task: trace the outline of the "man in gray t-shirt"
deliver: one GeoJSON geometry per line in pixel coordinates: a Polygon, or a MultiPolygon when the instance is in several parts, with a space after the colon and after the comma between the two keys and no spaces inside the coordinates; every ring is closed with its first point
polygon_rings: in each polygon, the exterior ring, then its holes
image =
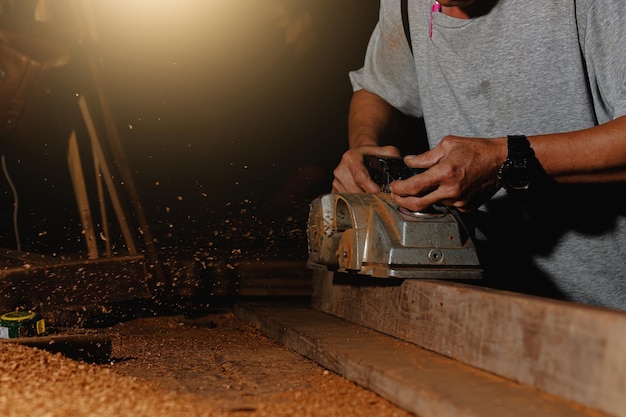
{"type": "Polygon", "coordinates": [[[401,11],[401,0],[381,0],[379,21],[371,37],[362,69],[349,73],[354,89],[349,115],[349,148],[336,169],[333,189],[337,192],[377,192],[379,188],[369,177],[361,159],[365,153],[400,156],[400,150],[382,139],[399,112],[424,119],[430,151],[404,158],[410,167],[428,168],[425,172],[391,186],[394,202],[413,210],[421,210],[435,203],[457,207],[475,229],[479,255],[486,271],[486,285],[550,296],[607,307],[626,309],[626,204],[622,201],[626,193],[626,0],[566,0],[548,3],[538,0],[409,0],[405,17],[401,11]]]}

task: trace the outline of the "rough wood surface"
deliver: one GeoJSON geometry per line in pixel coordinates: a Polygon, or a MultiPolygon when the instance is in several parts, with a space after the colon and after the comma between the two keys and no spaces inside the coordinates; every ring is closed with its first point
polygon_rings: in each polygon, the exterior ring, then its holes
{"type": "Polygon", "coordinates": [[[453,417],[472,416],[492,417],[553,416],[600,416],[605,414],[473,368],[446,357],[307,307],[270,304],[248,304],[236,305],[236,313],[240,319],[259,329],[263,333],[301,354],[377,393],[413,413],[423,416],[453,417]]]}
{"type": "Polygon", "coordinates": [[[287,296],[292,297],[297,296],[310,297],[312,289],[312,271],[306,268],[306,263],[302,261],[275,261],[264,260],[260,261],[246,261],[238,262],[235,268],[238,283],[237,288],[237,296],[244,297],[275,296],[287,296]]]}
{"type": "Polygon", "coordinates": [[[314,274],[314,292],[312,305],[317,309],[413,343],[479,368],[572,400],[617,416],[626,416],[626,313],[446,282],[409,280],[403,281],[360,281],[317,270],[314,274]]]}
{"type": "Polygon", "coordinates": [[[0,249],[0,311],[4,312],[12,310],[18,307],[31,309],[41,306],[80,306],[92,304],[121,302],[151,297],[145,259],[142,255],[129,255],[95,259],[76,259],[24,253],[0,249]]]}

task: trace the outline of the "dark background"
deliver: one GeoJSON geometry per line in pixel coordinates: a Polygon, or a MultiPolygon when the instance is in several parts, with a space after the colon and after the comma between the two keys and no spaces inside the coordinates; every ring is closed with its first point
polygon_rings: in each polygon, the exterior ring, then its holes
{"type": "MultiPolygon", "coordinates": [[[[306,220],[309,202],[318,195],[331,190],[332,172],[347,145],[347,113],[351,90],[347,72],[361,67],[367,41],[377,19],[378,2],[359,0],[109,0],[94,3],[93,20],[98,36],[97,42],[86,41],[85,26],[72,30],[77,17],[56,11],[49,23],[29,28],[27,1],[19,9],[10,1],[3,2],[2,14],[11,28],[70,43],[71,63],[52,73],[42,98],[34,94],[29,114],[20,132],[2,140],[5,167],[19,194],[18,223],[22,250],[55,255],[85,250],[66,160],[68,132],[76,129],[80,143],[89,143],[82,120],[76,109],[76,96],[93,92],[86,70],[85,56],[98,56],[100,77],[142,205],[159,250],[167,256],[229,256],[239,258],[306,258],[306,220]]],[[[15,247],[12,191],[5,174],[1,177],[0,246],[15,247]]],[[[89,146],[83,150],[88,178],[89,146]]],[[[94,184],[88,181],[89,193],[94,194],[94,184]]]]}

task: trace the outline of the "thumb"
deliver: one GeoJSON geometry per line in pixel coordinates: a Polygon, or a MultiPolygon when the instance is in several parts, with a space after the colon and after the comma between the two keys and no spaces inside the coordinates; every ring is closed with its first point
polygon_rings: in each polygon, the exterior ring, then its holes
{"type": "Polygon", "coordinates": [[[404,161],[407,166],[411,168],[428,168],[433,165],[433,162],[429,160],[429,151],[420,154],[412,155],[407,155],[404,157],[404,161]]]}

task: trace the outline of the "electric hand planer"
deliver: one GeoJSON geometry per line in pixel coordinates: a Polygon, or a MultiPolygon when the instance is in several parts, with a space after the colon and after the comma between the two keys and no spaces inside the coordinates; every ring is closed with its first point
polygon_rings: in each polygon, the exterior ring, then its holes
{"type": "Polygon", "coordinates": [[[412,212],[395,204],[388,193],[388,186],[393,180],[406,178],[419,172],[406,167],[400,158],[389,158],[374,156],[366,156],[365,163],[373,180],[381,185],[382,193],[331,193],[320,196],[311,202],[307,230],[309,256],[307,266],[311,268],[366,275],[379,278],[448,279],[460,280],[481,278],[482,272],[474,244],[469,233],[456,210],[448,207],[434,207],[424,212],[412,212]]]}

